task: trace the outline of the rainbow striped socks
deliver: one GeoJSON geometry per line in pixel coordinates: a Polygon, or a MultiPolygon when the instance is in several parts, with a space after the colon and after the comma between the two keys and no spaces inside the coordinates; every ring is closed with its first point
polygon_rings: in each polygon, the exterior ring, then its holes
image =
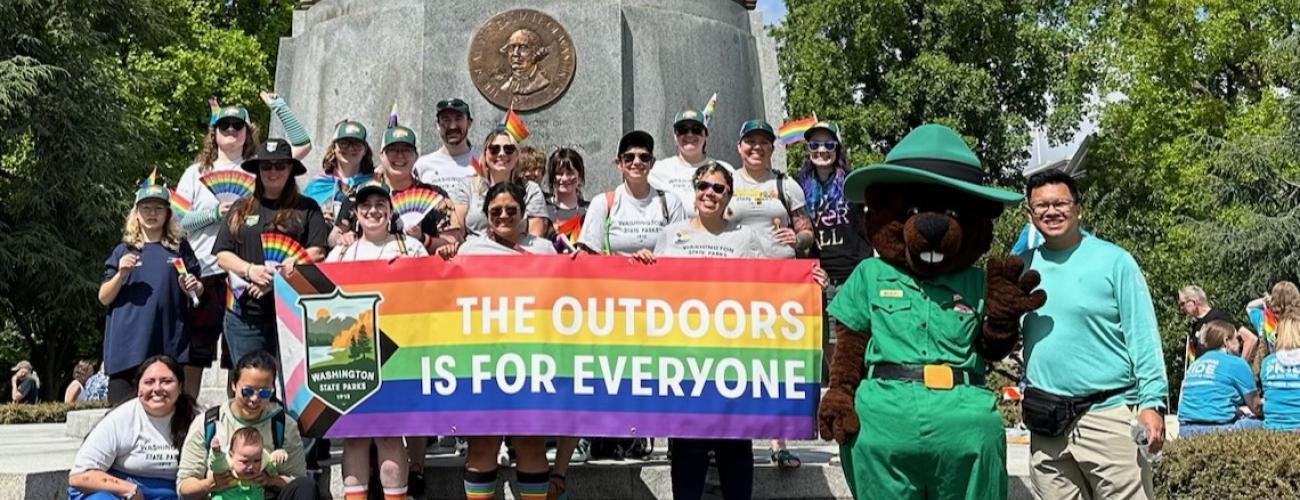
{"type": "Polygon", "coordinates": [[[517,470],[516,474],[518,485],[519,500],[546,500],[549,479],[549,471],[533,473],[522,472],[517,470]]]}
{"type": "Polygon", "coordinates": [[[464,472],[464,488],[466,496],[468,500],[492,500],[495,496],[497,480],[497,470],[482,472],[472,471],[467,469],[464,472]]]}

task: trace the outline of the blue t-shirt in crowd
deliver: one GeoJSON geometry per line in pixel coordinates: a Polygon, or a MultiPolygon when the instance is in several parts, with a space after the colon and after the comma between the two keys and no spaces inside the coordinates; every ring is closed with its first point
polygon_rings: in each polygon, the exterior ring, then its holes
{"type": "Polygon", "coordinates": [[[1254,376],[1248,364],[1239,357],[1221,350],[1215,350],[1206,353],[1189,367],[1183,382],[1178,418],[1180,423],[1225,424],[1233,421],[1236,414],[1236,408],[1245,402],[1245,395],[1256,391],[1254,376]]]}
{"type": "Polygon", "coordinates": [[[154,355],[165,354],[181,362],[188,362],[190,340],[186,326],[186,309],[190,300],[178,283],[179,275],[170,260],[179,256],[189,273],[199,276],[200,264],[187,241],[182,240],[176,253],[158,243],[147,243],[138,251],[119,242],[105,262],[104,283],[116,275],[119,259],[128,252],[138,252],[139,265],[129,275],[109,309],[107,314],[103,347],[105,372],[111,375],[134,369],[147,358],[154,355]]]}
{"type": "Polygon", "coordinates": [[[1300,430],[1300,350],[1286,350],[1266,356],[1261,365],[1261,377],[1264,401],[1264,424],[1266,428],[1276,430],[1300,430]]]}

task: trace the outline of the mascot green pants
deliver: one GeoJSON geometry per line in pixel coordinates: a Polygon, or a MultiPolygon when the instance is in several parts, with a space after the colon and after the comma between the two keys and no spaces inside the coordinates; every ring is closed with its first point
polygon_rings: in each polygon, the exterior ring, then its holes
{"type": "Polygon", "coordinates": [[[984,387],[987,363],[1007,356],[1019,337],[1019,316],[1042,305],[1047,296],[1035,290],[1038,280],[1036,273],[1021,274],[1024,265],[1015,259],[990,259],[987,272],[973,266],[989,249],[994,221],[1006,205],[1018,203],[1021,195],[983,186],[980,162],[955,132],[943,126],[927,125],[913,131],[889,153],[884,163],[855,170],[846,181],[845,196],[867,204],[867,233],[880,256],[861,262],[828,309],[839,322],[830,382],[819,411],[821,434],[841,443],[844,472],[857,499],[983,499],[1007,497],[1005,437],[994,394],[984,387]]]}

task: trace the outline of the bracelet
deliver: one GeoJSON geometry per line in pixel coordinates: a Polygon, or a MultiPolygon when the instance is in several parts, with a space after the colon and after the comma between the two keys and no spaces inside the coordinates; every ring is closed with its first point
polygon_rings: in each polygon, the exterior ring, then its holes
{"type": "Polygon", "coordinates": [[[254,268],[254,264],[250,262],[247,266],[243,273],[243,277],[247,282],[247,280],[251,280],[251,270],[253,266],[254,268]]]}

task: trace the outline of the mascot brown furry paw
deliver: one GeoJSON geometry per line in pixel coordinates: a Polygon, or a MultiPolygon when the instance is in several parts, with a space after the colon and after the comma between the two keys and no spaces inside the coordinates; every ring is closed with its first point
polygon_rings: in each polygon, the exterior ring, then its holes
{"type": "Polygon", "coordinates": [[[989,250],[995,220],[1007,206],[1020,202],[1020,194],[984,186],[980,161],[955,132],[940,125],[924,125],[912,131],[886,156],[886,162],[856,170],[846,179],[845,196],[867,205],[867,233],[880,256],[861,262],[828,309],[838,321],[830,381],[819,410],[820,435],[841,443],[843,469],[856,498],[924,499],[929,498],[1004,499],[1007,493],[1005,437],[994,395],[984,388],[987,363],[1004,358],[1019,341],[1021,315],[1042,306],[1046,298],[1033,271],[1022,276],[1023,263],[1016,258],[990,259],[986,271],[973,266],[989,250]]]}

